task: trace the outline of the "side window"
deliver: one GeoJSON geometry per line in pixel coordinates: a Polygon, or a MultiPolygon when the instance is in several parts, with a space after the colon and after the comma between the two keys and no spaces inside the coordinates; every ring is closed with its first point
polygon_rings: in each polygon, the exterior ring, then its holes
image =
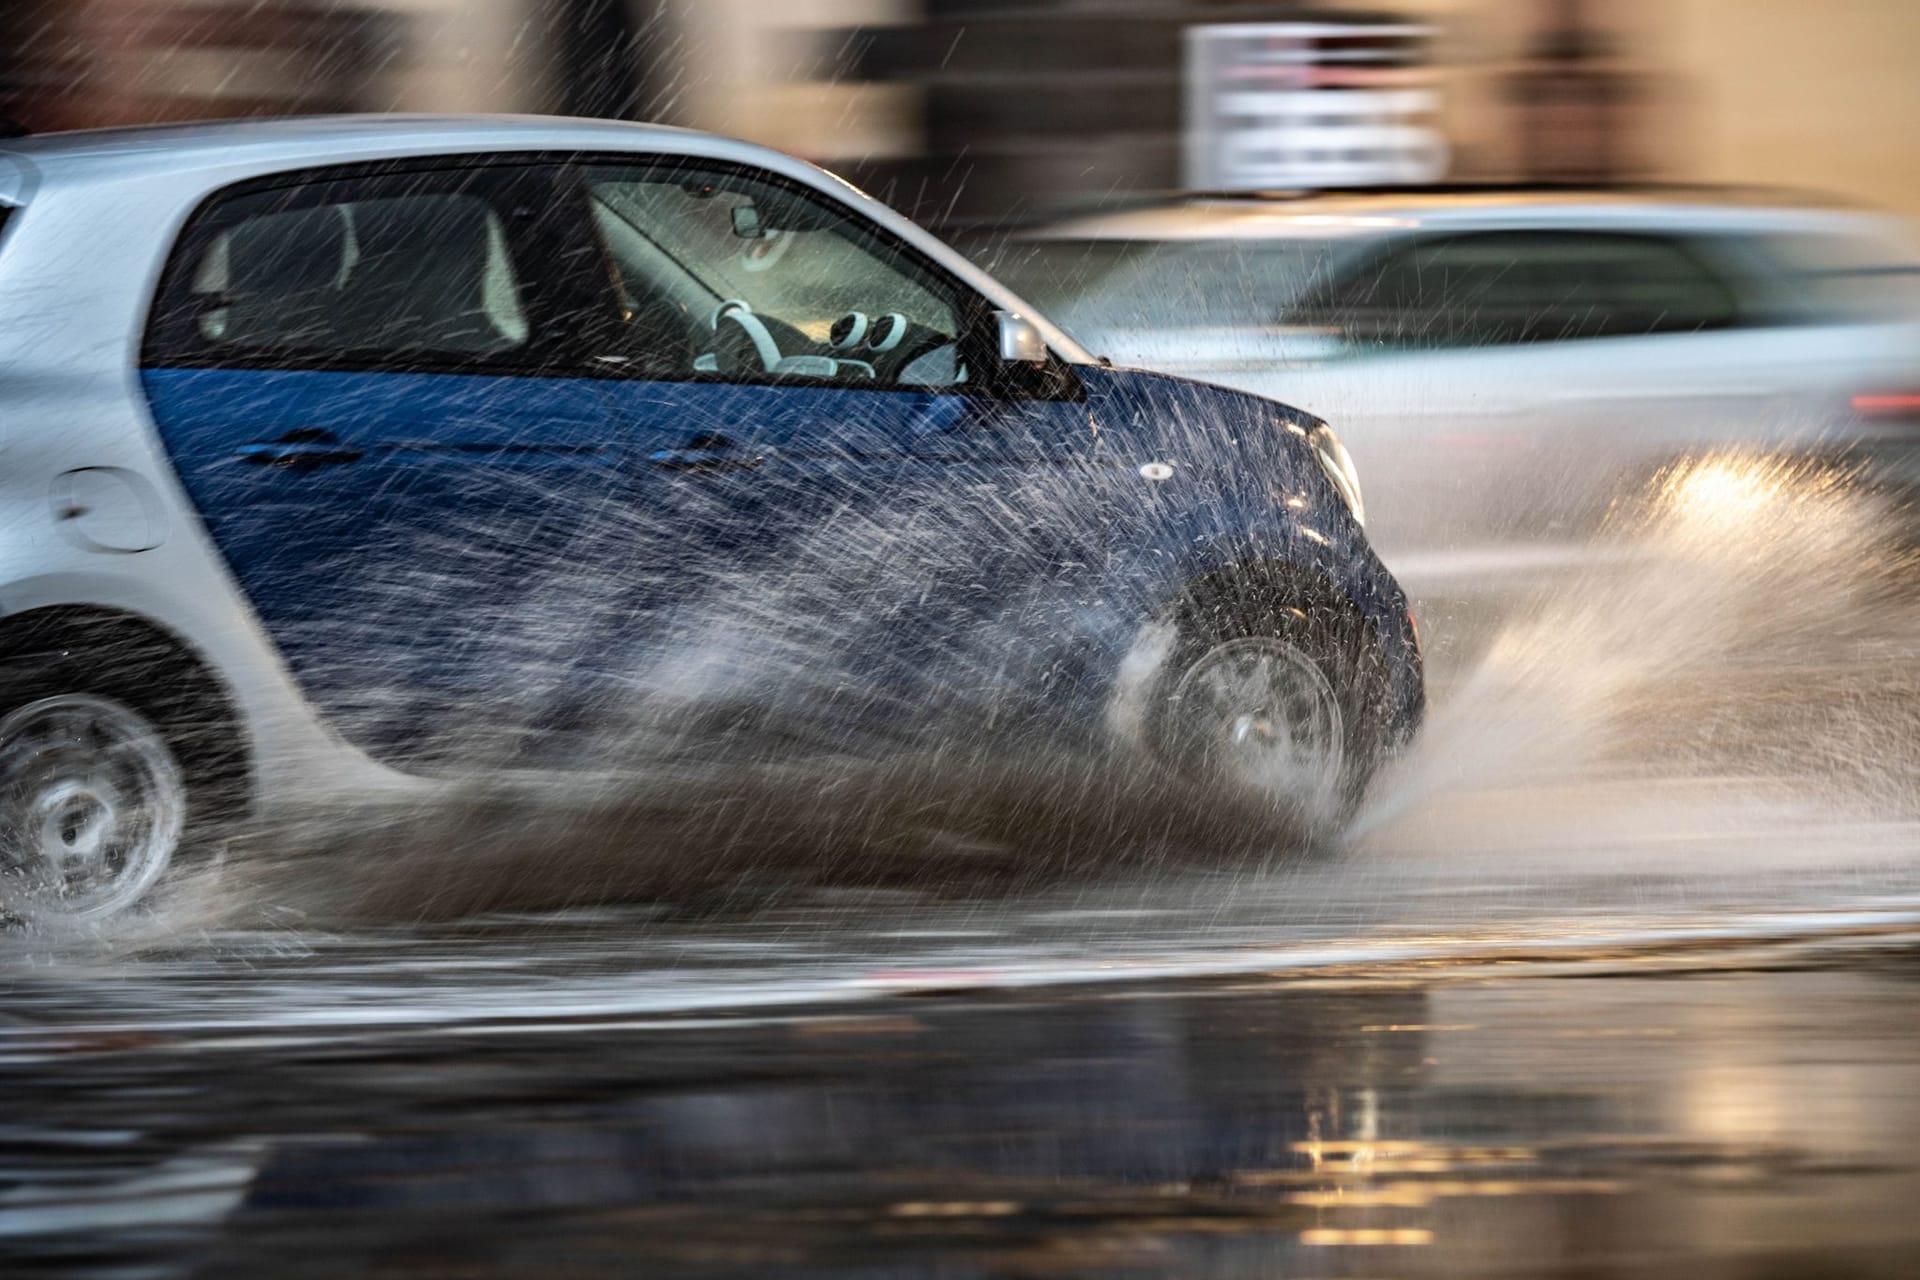
{"type": "Polygon", "coordinates": [[[590,165],[582,169],[586,200],[619,297],[619,329],[608,357],[650,377],[809,382],[870,387],[945,387],[965,382],[967,373],[961,350],[974,303],[968,294],[882,232],[823,196],[767,178],[664,161],[654,166],[590,165]]]}
{"type": "Polygon", "coordinates": [[[509,233],[509,218],[489,182],[475,173],[454,171],[328,181],[245,193],[220,200],[202,211],[188,227],[169,265],[148,338],[149,363],[239,364],[295,367],[464,366],[523,353],[533,337],[527,298],[527,275],[509,233]]]}
{"type": "Polygon", "coordinates": [[[1365,263],[1306,306],[1298,321],[1338,328],[1356,339],[1422,346],[1489,346],[1695,331],[1727,327],[1738,319],[1730,289],[1686,246],[1663,237],[1574,232],[1502,232],[1425,240],[1398,247],[1365,263]]]}

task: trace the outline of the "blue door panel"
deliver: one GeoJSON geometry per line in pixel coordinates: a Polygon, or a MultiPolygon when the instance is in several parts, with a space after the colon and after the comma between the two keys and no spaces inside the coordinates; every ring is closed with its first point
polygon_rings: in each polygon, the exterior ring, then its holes
{"type": "Polygon", "coordinates": [[[1083,485],[1094,437],[1084,403],[1006,400],[953,392],[686,382],[606,382],[616,432],[656,461],[644,517],[662,529],[662,556],[688,565],[679,598],[662,602],[687,622],[667,640],[698,649],[712,636],[752,638],[736,655],[708,646],[732,667],[712,675],[714,687],[784,696],[819,683],[860,692],[882,714],[889,705],[925,714],[927,697],[993,698],[989,685],[1018,680],[1013,659],[1046,664],[1045,643],[1064,633],[1074,594],[1088,590],[1097,576],[1100,530],[1092,491],[1083,485]]]}
{"type": "Polygon", "coordinates": [[[629,498],[632,459],[608,440],[605,402],[591,381],[426,374],[154,368],[142,373],[155,421],[189,495],[240,585],[303,685],[348,736],[382,755],[405,754],[468,724],[493,722],[501,709],[551,683],[550,655],[565,644],[550,621],[585,556],[629,498]]]}
{"type": "Polygon", "coordinates": [[[1034,612],[1071,607],[1098,577],[1096,522],[1078,501],[1092,439],[1084,403],[1006,403],[975,395],[785,385],[158,368],[142,374],[164,444],[224,557],[301,683],[347,737],[395,764],[565,724],[655,688],[678,654],[700,650],[717,628],[753,634],[747,649],[763,678],[817,674],[911,692],[919,683],[970,696],[969,683],[1023,679],[996,656],[1065,630],[1067,621],[1034,612]]]}

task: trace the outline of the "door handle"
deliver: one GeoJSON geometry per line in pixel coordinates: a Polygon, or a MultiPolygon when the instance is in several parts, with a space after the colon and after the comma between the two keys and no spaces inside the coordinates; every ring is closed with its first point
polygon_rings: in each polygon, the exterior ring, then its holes
{"type": "Polygon", "coordinates": [[[764,462],[761,455],[743,451],[721,437],[702,437],[691,441],[686,447],[656,450],[646,455],[652,465],[663,470],[697,473],[749,470],[757,468],[764,462]]]}
{"type": "Polygon", "coordinates": [[[240,460],[249,464],[302,471],[355,462],[364,458],[364,451],[341,443],[331,432],[307,428],[290,431],[275,440],[254,442],[241,446],[236,452],[240,460]]]}

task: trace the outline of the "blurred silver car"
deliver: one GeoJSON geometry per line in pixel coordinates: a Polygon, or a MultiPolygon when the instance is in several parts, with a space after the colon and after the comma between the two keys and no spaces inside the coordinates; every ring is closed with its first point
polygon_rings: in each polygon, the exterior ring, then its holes
{"type": "Polygon", "coordinates": [[[1194,201],[1070,221],[1009,246],[994,267],[1091,349],[1121,363],[1180,373],[1286,400],[1333,422],[1347,443],[1367,491],[1373,543],[1412,587],[1491,581],[1581,559],[1592,523],[1614,496],[1679,457],[1717,448],[1863,451],[1897,472],[1920,420],[1920,255],[1898,221],[1853,210],[1731,203],[1723,193],[1452,192],[1194,201]]]}

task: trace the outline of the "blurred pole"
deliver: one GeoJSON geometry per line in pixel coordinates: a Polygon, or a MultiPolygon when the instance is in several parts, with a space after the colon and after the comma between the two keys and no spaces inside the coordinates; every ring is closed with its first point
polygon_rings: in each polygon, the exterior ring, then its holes
{"type": "Polygon", "coordinates": [[[1520,178],[1536,181],[1605,183],[1643,176],[1646,168],[1635,135],[1637,103],[1647,90],[1644,79],[1622,66],[1612,38],[1594,19],[1585,0],[1544,0],[1545,17],[1521,67],[1507,75],[1507,93],[1518,115],[1520,178]]]}
{"type": "Polygon", "coordinates": [[[667,23],[665,0],[547,0],[554,25],[559,81],[556,97],[561,114],[586,117],[663,121],[671,118],[672,75],[662,37],[667,23]]]}
{"type": "Polygon", "coordinates": [[[22,3],[0,5],[0,137],[12,136],[27,127],[23,119],[26,94],[28,23],[36,19],[33,7],[22,0],[22,3]]]}
{"type": "Polygon", "coordinates": [[[84,89],[86,66],[76,45],[73,6],[61,7],[56,0],[0,0],[0,120],[15,132],[26,130],[45,132],[91,122],[76,116],[73,105],[84,89]]]}

